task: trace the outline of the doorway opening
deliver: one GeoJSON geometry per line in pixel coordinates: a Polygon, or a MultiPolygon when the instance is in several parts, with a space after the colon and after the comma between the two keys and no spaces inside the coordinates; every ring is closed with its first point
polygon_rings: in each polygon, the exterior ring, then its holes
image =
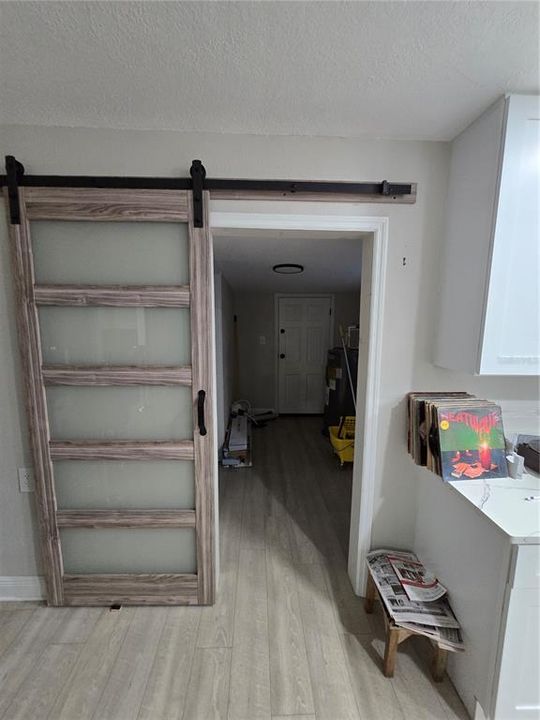
{"type": "Polygon", "coordinates": [[[339,548],[356,594],[363,593],[365,554],[370,546],[373,490],[372,473],[373,454],[365,441],[375,441],[378,388],[378,344],[374,342],[374,330],[380,323],[386,231],[386,218],[214,212],[211,217],[215,262],[216,330],[219,444],[226,438],[229,410],[234,400],[243,400],[253,415],[277,416],[277,420],[269,420],[265,428],[253,430],[253,467],[249,470],[222,470],[222,486],[233,473],[251,473],[263,482],[261,501],[268,508],[275,502],[280,503],[289,514],[289,529],[300,561],[310,562],[309,553],[327,553],[339,548]],[[348,374],[358,366],[356,434],[353,463],[344,463],[344,470],[328,439],[328,400],[339,382],[349,398],[349,408],[334,408],[340,418],[355,414],[348,374]],[[304,272],[284,277],[272,272],[273,265],[286,263],[303,266],[304,272]],[[329,353],[343,353],[344,347],[350,370],[343,362],[340,368],[329,362],[329,353]]]}

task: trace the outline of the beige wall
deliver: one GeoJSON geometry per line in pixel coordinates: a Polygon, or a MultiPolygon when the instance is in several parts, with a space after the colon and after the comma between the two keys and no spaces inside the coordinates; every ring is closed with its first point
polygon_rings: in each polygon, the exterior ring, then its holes
{"type": "Polygon", "coordinates": [[[238,345],[238,364],[239,374],[238,389],[239,399],[244,399],[249,401],[254,408],[268,408],[275,407],[274,380],[275,373],[274,330],[274,293],[246,293],[236,292],[235,297],[235,313],[237,317],[238,345]],[[259,342],[260,336],[264,336],[266,341],[264,345],[259,342]]]}
{"type": "MultiPolygon", "coordinates": [[[[413,545],[418,471],[406,453],[404,395],[412,389],[464,389],[511,405],[515,416],[530,413],[539,389],[535,378],[477,378],[434,367],[432,362],[438,307],[440,257],[444,234],[444,217],[448,167],[448,144],[440,143],[305,137],[230,136],[147,131],[116,131],[74,128],[11,127],[1,128],[0,154],[13,154],[25,164],[28,173],[166,175],[186,176],[193,157],[202,158],[209,176],[222,177],[413,181],[418,183],[418,200],[414,206],[362,205],[362,213],[389,217],[389,248],[386,272],[386,292],[383,322],[381,385],[377,450],[380,462],[376,475],[373,545],[413,545]]],[[[18,494],[16,468],[28,461],[18,371],[19,366],[11,320],[13,312],[6,257],[6,239],[2,230],[1,248],[2,272],[0,279],[0,425],[0,576],[38,573],[34,543],[35,521],[30,509],[30,497],[18,494]]],[[[314,207],[303,203],[298,212],[318,212],[314,207]]]]}

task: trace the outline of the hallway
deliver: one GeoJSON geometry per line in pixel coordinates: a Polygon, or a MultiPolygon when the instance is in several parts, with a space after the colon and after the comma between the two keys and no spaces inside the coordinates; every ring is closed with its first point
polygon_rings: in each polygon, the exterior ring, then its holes
{"type": "Polygon", "coordinates": [[[401,647],[394,680],[384,679],[380,667],[384,644],[384,629],[380,610],[371,618],[364,613],[362,600],[354,595],[347,574],[347,556],[352,468],[340,469],[327,440],[320,433],[321,417],[283,417],[254,433],[253,468],[246,471],[224,471],[221,475],[222,594],[213,619],[202,616],[198,646],[210,625],[209,645],[220,636],[231,639],[229,718],[292,718],[331,720],[455,719],[468,717],[449,680],[438,686],[431,681],[421,642],[419,655],[413,645],[401,647]]]}
{"type": "Polygon", "coordinates": [[[406,643],[399,652],[395,679],[384,679],[380,668],[383,644],[381,611],[370,617],[364,614],[361,600],[353,595],[346,572],[346,549],[351,470],[340,470],[325,438],[321,437],[319,417],[284,417],[253,433],[253,469],[226,470],[221,473],[221,581],[217,605],[208,608],[124,607],[117,612],[104,608],[49,608],[7,603],[0,607],[0,718],[67,720],[158,720],[162,719],[301,720],[464,720],[467,715],[448,679],[438,686],[431,681],[422,643],[406,643]]]}

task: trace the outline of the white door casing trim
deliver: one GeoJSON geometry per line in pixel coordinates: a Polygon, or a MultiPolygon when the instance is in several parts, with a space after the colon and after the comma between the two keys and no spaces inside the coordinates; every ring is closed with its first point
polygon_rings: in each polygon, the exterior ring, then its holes
{"type": "Polygon", "coordinates": [[[389,219],[385,217],[350,215],[351,208],[335,203],[312,203],[317,213],[309,214],[295,214],[292,210],[291,201],[272,202],[271,207],[275,212],[249,212],[249,201],[219,201],[219,211],[210,211],[210,224],[212,232],[221,229],[258,229],[335,231],[372,234],[371,290],[369,294],[361,291],[361,305],[368,302],[369,326],[368,336],[365,340],[367,347],[367,371],[365,381],[365,394],[357,404],[357,437],[353,475],[348,572],[354,590],[357,595],[364,595],[367,578],[366,557],[371,547],[376,481],[376,470],[379,460],[377,451],[382,343],[382,332],[389,219]]]}
{"type": "Polygon", "coordinates": [[[280,368],[278,355],[280,338],[279,329],[279,299],[289,297],[320,297],[329,298],[331,303],[331,312],[329,328],[329,348],[332,347],[334,333],[335,311],[335,299],[334,294],[328,293],[274,293],[274,325],[275,371],[274,406],[277,413],[279,414],[279,374],[280,368]]]}

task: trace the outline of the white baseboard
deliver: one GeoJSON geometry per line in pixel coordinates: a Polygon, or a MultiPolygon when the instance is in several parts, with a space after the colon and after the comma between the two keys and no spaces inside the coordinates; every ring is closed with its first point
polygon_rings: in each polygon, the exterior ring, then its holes
{"type": "Polygon", "coordinates": [[[41,600],[45,598],[45,588],[43,576],[0,576],[0,602],[9,601],[24,601],[41,600]]]}

